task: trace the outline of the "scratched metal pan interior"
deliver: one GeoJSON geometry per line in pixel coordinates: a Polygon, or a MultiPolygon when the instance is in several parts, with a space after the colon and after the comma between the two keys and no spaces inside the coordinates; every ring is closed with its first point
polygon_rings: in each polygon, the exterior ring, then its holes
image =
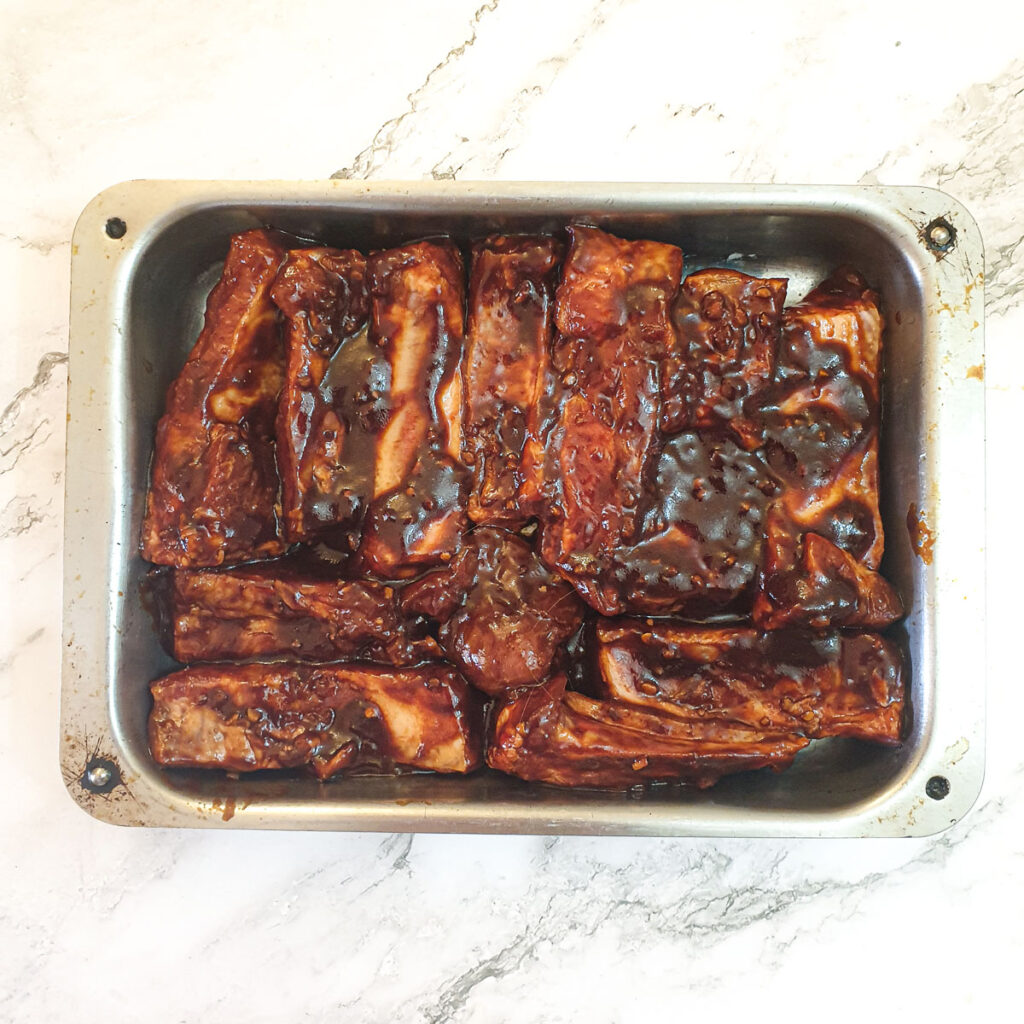
{"type": "Polygon", "coordinates": [[[101,820],[128,825],[517,833],[746,836],[890,836],[932,834],[966,814],[980,790],[984,763],[983,572],[984,418],[981,238],[967,210],[941,192],[919,188],[493,183],[253,183],[153,181],[118,184],[92,200],[77,223],[73,243],[66,510],[61,765],[74,800],[101,820]],[[263,224],[365,251],[440,231],[465,240],[494,231],[557,229],[577,217],[618,233],[676,243],[686,252],[688,270],[717,264],[790,279],[791,302],[842,262],[853,263],[881,291],[887,324],[882,446],[886,576],[898,586],[910,613],[894,631],[908,658],[910,709],[906,742],[894,749],[840,739],[813,743],[786,772],[734,776],[705,792],[664,785],[631,794],[567,790],[526,783],[486,771],[467,778],[415,775],[339,779],[324,785],[307,776],[260,773],[231,780],[222,773],[160,769],[149,757],[146,735],[149,682],[172,667],[139,596],[146,568],[137,551],[150,452],[166,389],[198,334],[205,301],[233,233],[263,224]],[[931,549],[908,531],[908,515],[930,533],[931,549]]]}

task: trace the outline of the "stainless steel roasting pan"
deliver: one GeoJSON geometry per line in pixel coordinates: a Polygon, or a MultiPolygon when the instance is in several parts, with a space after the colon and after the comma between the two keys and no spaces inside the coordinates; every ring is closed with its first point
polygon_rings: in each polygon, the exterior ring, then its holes
{"type": "Polygon", "coordinates": [[[141,181],[116,185],[96,197],[82,213],[73,237],[67,452],[61,767],[71,796],[97,819],[125,825],[508,833],[744,836],[903,836],[935,833],[964,816],[978,795],[984,767],[984,462],[983,247],[968,211],[942,192],[921,188],[562,183],[195,182],[141,181]],[[463,240],[491,232],[553,229],[578,216],[622,235],[674,242],[686,252],[688,270],[713,264],[789,278],[792,301],[843,261],[856,265],[881,292],[887,325],[882,446],[885,573],[899,588],[910,613],[895,631],[908,657],[911,708],[908,738],[895,750],[837,739],[813,744],[786,773],[736,776],[703,793],[670,786],[629,794],[557,790],[485,772],[464,779],[426,775],[346,779],[324,784],[302,776],[228,778],[223,773],[160,769],[147,749],[148,683],[171,667],[139,595],[146,568],[137,551],[151,446],[166,389],[198,334],[205,300],[233,232],[267,224],[333,244],[370,249],[441,231],[463,240]]]}

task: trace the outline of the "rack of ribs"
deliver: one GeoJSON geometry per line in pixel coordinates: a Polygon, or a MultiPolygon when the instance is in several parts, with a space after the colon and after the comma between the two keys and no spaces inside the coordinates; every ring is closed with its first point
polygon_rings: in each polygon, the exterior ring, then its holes
{"type": "Polygon", "coordinates": [[[309,767],[318,778],[325,779],[341,771],[360,768],[391,772],[398,767],[457,773],[473,771],[482,761],[482,706],[477,694],[453,668],[440,664],[401,669],[355,664],[272,664],[196,666],[179,671],[152,683],[153,708],[149,720],[150,748],[157,763],[170,766],[212,767],[235,771],[309,767]]]}
{"type": "Polygon", "coordinates": [[[151,748],[158,763],[243,771],[307,767],[321,779],[347,770],[470,772],[483,762],[487,695],[486,763],[521,779],[622,789],[653,780],[707,787],[731,772],[787,766],[810,742],[830,736],[899,744],[906,707],[900,649],[877,632],[903,615],[899,596],[879,572],[883,549],[878,480],[882,322],[878,297],[855,270],[839,269],[796,306],[785,308],[787,281],[713,267],[682,278],[682,251],[659,241],[628,241],[591,226],[573,224],[567,249],[548,235],[493,235],[473,244],[467,293],[461,253],[449,238],[428,239],[370,254],[308,245],[285,252],[281,236],[258,230],[236,236],[191,356],[171,388],[158,432],[142,540],[143,556],[172,569],[154,573],[174,657],[190,666],[152,684],[151,748]]]}
{"type": "Polygon", "coordinates": [[[143,557],[159,565],[210,566],[279,554],[285,546],[279,537],[275,505],[279,486],[274,449],[274,419],[283,376],[284,360],[278,312],[269,294],[285,253],[273,234],[256,229],[233,237],[221,278],[207,300],[205,324],[181,372],[168,389],[165,413],[158,424],[141,544],[143,557]]]}

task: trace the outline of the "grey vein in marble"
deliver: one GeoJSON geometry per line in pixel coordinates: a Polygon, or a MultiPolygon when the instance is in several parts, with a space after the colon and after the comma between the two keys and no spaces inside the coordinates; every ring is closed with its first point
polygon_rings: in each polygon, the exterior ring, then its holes
{"type": "Polygon", "coordinates": [[[26,452],[44,441],[38,434],[50,424],[50,419],[46,392],[57,367],[67,364],[67,354],[63,352],[48,352],[40,358],[32,383],[20,389],[0,413],[0,475],[9,472],[26,452]]]}
{"type": "Polygon", "coordinates": [[[402,135],[405,123],[416,114],[423,96],[429,92],[434,81],[452,62],[456,61],[476,43],[478,26],[483,18],[497,9],[500,0],[489,0],[476,10],[470,22],[470,33],[465,40],[450,49],[442,60],[430,70],[421,85],[407,97],[408,107],[405,111],[388,120],[375,134],[369,145],[357,154],[351,165],[334,172],[330,177],[338,179],[366,179],[371,177],[384,166],[393,149],[396,142],[402,135]]]}
{"type": "Polygon", "coordinates": [[[0,241],[6,241],[13,242],[21,248],[31,250],[46,256],[55,250],[70,246],[70,239],[60,238],[48,240],[29,238],[16,234],[11,235],[0,233],[0,241]]]}
{"type": "Polygon", "coordinates": [[[398,177],[431,177],[438,180],[461,176],[488,177],[497,173],[507,155],[520,145],[528,113],[545,95],[572,59],[577,57],[591,38],[605,27],[611,14],[631,6],[634,0],[575,0],[559,6],[557,24],[550,19],[544,32],[530,33],[528,47],[510,46],[501,53],[501,73],[496,73],[489,54],[505,35],[509,22],[528,17],[518,7],[486,3],[475,12],[467,38],[444,57],[409,96],[405,110],[388,120],[349,166],[332,174],[336,178],[369,178],[388,174],[398,177]],[[510,80],[519,85],[509,90],[510,80]]]}
{"type": "Polygon", "coordinates": [[[495,175],[506,156],[520,144],[525,119],[530,107],[548,91],[572,57],[580,52],[587,39],[605,26],[610,8],[622,8],[621,0],[597,0],[592,9],[583,15],[581,28],[568,44],[549,56],[544,57],[528,72],[526,82],[500,110],[500,122],[497,128],[488,133],[461,140],[458,146],[438,159],[430,169],[430,176],[436,180],[455,179],[471,161],[474,176],[485,178],[495,175]]]}
{"type": "MultiPolygon", "coordinates": [[[[460,974],[440,983],[436,1001],[400,1007],[400,1018],[421,1020],[428,1024],[458,1020],[480,983],[516,974],[537,957],[538,946],[563,944],[567,933],[591,939],[599,929],[614,926],[640,938],[658,936],[658,941],[683,940],[687,946],[704,949],[761,923],[818,906],[817,920],[839,921],[855,915],[864,899],[882,889],[896,887],[907,873],[944,867],[952,853],[977,831],[986,831],[1003,809],[1002,801],[993,801],[968,821],[923,846],[920,852],[894,871],[872,871],[852,880],[820,879],[790,884],[779,873],[787,854],[780,850],[746,884],[734,885],[728,877],[734,859],[710,846],[678,868],[676,892],[681,881],[686,894],[660,904],[649,896],[659,870],[611,869],[597,863],[576,874],[575,882],[552,892],[550,884],[531,901],[533,914],[508,941],[460,974]],[[601,886],[612,889],[606,898],[601,886]],[[629,895],[616,895],[624,889],[629,895]]],[[[798,936],[798,929],[788,938],[781,938],[775,923],[764,939],[763,960],[781,959],[798,936]]],[[[549,842],[548,854],[567,841],[549,842]]]]}
{"type": "Polygon", "coordinates": [[[34,505],[31,499],[21,496],[15,496],[0,511],[0,539],[24,535],[36,525],[43,522],[49,517],[48,510],[52,503],[48,502],[41,507],[34,505]]]}

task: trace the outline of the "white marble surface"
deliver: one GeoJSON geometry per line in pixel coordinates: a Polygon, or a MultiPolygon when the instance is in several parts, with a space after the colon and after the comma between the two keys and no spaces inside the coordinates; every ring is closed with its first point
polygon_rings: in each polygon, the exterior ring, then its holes
{"type": "Polygon", "coordinates": [[[0,4],[0,149],[6,174],[0,196],[0,564],[5,575],[0,630],[0,1012],[2,1020],[146,1020],[630,1021],[709,1012],[771,1020],[800,1013],[916,1019],[1013,1019],[1024,940],[1024,754],[1019,739],[1019,550],[1019,476],[1011,468],[1024,387],[1024,17],[1013,3],[741,3],[697,6],[658,0],[451,0],[447,3],[97,2],[3,0],[0,4]],[[988,653],[988,779],[974,812],[940,838],[898,841],[691,841],[167,832],[108,828],[85,816],[66,796],[57,765],[62,478],[69,241],[76,215],[92,195],[115,181],[134,177],[317,178],[337,172],[352,176],[900,183],[937,185],[960,197],[976,215],[987,242],[988,533],[993,551],[988,637],[963,637],[988,653]]]}

